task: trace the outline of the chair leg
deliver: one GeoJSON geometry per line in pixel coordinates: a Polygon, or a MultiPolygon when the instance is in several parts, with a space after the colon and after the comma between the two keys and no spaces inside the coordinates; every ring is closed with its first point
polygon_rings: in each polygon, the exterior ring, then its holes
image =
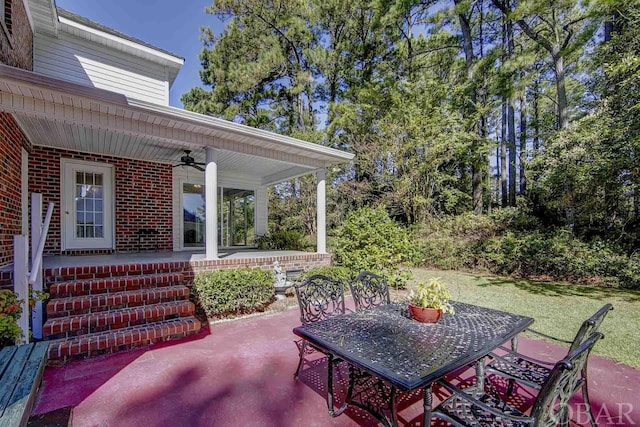
{"type": "Polygon", "coordinates": [[[306,348],[306,341],[303,340],[300,346],[300,356],[296,371],[295,370],[294,376],[294,380],[298,380],[299,379],[299,375],[303,360],[306,348]]]}
{"type": "Polygon", "coordinates": [[[562,410],[560,424],[561,427],[569,427],[569,413],[568,408],[566,408],[562,410]]]}
{"type": "Polygon", "coordinates": [[[582,382],[583,380],[582,389],[582,393],[583,399],[585,406],[585,408],[589,416],[590,422],[593,427],[597,427],[597,423],[594,416],[590,402],[588,390],[587,371],[587,365],[585,362],[582,372],[582,382]]]}

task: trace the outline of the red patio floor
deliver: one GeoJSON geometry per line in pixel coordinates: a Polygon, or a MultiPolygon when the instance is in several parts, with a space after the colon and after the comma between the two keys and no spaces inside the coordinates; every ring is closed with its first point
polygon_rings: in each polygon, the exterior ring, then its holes
{"type": "MultiPolygon", "coordinates": [[[[329,418],[326,409],[326,365],[319,362],[307,368],[297,383],[292,377],[298,360],[292,329],[299,324],[297,309],[283,313],[249,318],[230,322],[214,324],[194,337],[87,360],[73,361],[63,366],[46,369],[34,412],[38,414],[73,405],[73,426],[367,426],[376,424],[372,418],[361,411],[350,409],[338,418],[329,418]]],[[[599,424],[625,426],[640,425],[640,371],[592,355],[590,362],[590,390],[599,424]]],[[[538,358],[557,360],[566,353],[566,349],[543,342],[521,338],[520,350],[538,358]]],[[[400,419],[402,425],[420,426],[421,400],[401,410],[400,419]]],[[[574,398],[573,419],[588,424],[579,398],[574,398]]],[[[459,377],[466,380],[471,373],[462,373],[459,377]]],[[[529,394],[526,390],[520,390],[525,400],[529,394]]]]}

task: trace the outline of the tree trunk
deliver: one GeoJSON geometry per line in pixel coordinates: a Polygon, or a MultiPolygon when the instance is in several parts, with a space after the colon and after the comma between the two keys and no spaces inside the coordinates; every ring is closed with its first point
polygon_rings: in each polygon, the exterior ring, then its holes
{"type": "Polygon", "coordinates": [[[508,138],[508,158],[509,156],[508,171],[509,177],[508,181],[509,191],[509,206],[515,206],[516,202],[516,181],[517,175],[516,166],[516,158],[517,156],[516,149],[515,126],[513,101],[509,99],[507,106],[507,116],[508,138]]]}
{"type": "Polygon", "coordinates": [[[540,148],[539,129],[539,83],[536,77],[534,81],[532,106],[533,110],[533,156],[536,157],[539,153],[540,148]]]}
{"type": "MultiPolygon", "coordinates": [[[[569,126],[568,106],[565,83],[565,68],[562,50],[567,46],[573,35],[571,29],[560,25],[556,20],[555,11],[552,6],[551,11],[553,15],[551,22],[543,21],[548,25],[549,29],[553,36],[553,39],[547,39],[540,31],[536,31],[529,25],[525,19],[521,18],[516,21],[525,34],[549,53],[553,61],[557,94],[557,102],[558,106],[557,115],[557,129],[563,129],[569,126]],[[566,32],[566,38],[562,42],[561,37],[561,31],[566,32]]],[[[498,0],[492,0],[495,6],[502,11],[504,16],[508,23],[512,21],[508,17],[512,11],[508,0],[504,1],[498,0]]]]}
{"type": "Polygon", "coordinates": [[[507,102],[506,97],[503,97],[502,103],[501,126],[500,163],[501,191],[502,198],[501,203],[502,207],[506,207],[508,204],[508,187],[507,164],[507,102]]]}
{"type": "MultiPolygon", "coordinates": [[[[515,116],[513,94],[509,93],[507,101],[507,116],[509,163],[508,167],[509,171],[509,204],[514,207],[516,203],[516,156],[517,158],[516,147],[515,116]]],[[[507,18],[506,23],[507,57],[511,58],[514,53],[513,24],[511,20],[507,18]]],[[[517,75],[514,73],[513,78],[517,75]]]]}
{"type": "Polygon", "coordinates": [[[501,165],[501,148],[502,144],[499,138],[496,138],[496,148],[495,152],[496,164],[495,187],[495,204],[501,203],[502,194],[501,187],[502,178],[501,165]]]}
{"type": "MultiPolygon", "coordinates": [[[[463,48],[465,55],[465,61],[468,81],[472,85],[471,92],[470,114],[474,114],[477,98],[477,92],[474,82],[474,72],[473,68],[475,57],[473,50],[471,27],[468,18],[463,12],[458,15],[462,33],[463,48]]],[[[473,147],[471,155],[472,189],[472,201],[474,214],[482,214],[483,208],[483,185],[482,172],[484,167],[485,157],[481,154],[481,150],[475,149],[478,147],[473,147]]],[[[478,134],[482,138],[482,128],[481,124],[476,124],[478,134]]],[[[455,5],[459,5],[462,0],[454,0],[455,5]]]]}
{"type": "Polygon", "coordinates": [[[554,56],[554,67],[556,84],[558,108],[558,128],[563,129],[567,128],[569,124],[568,108],[568,104],[565,83],[565,73],[564,58],[560,55],[554,56]]]}
{"type": "Polygon", "coordinates": [[[527,147],[527,123],[526,100],[526,87],[523,94],[520,99],[520,135],[519,158],[520,167],[519,180],[519,193],[523,195],[526,193],[526,178],[525,171],[527,147]]]}

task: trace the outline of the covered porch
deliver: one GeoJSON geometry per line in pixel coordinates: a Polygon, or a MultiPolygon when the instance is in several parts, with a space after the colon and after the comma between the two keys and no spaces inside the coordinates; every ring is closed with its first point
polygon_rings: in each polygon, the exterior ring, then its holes
{"type": "Polygon", "coordinates": [[[43,193],[45,203],[52,202],[56,205],[45,253],[75,255],[126,253],[145,251],[199,251],[208,261],[230,256],[224,247],[253,246],[255,237],[268,234],[268,187],[286,180],[311,174],[316,176],[316,252],[326,253],[326,233],[325,172],[327,168],[350,161],[354,155],[342,151],[180,109],[132,99],[120,94],[67,82],[27,71],[0,65],[0,110],[13,115],[33,147],[23,154],[24,197],[33,192],[43,193]]]}

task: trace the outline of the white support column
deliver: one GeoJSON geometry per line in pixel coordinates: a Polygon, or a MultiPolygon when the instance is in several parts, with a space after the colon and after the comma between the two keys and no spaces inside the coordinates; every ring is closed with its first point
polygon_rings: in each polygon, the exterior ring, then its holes
{"type": "Polygon", "coordinates": [[[326,173],[326,169],[322,169],[316,172],[317,180],[317,253],[326,253],[326,185],[325,181],[326,173]]]}
{"type": "Polygon", "coordinates": [[[21,305],[22,311],[21,317],[18,320],[18,326],[22,329],[23,335],[21,342],[25,343],[29,343],[29,303],[28,280],[28,241],[26,236],[22,235],[14,235],[14,266],[13,270],[14,292],[18,295],[18,299],[23,300],[21,305]]]}
{"type": "Polygon", "coordinates": [[[206,229],[206,260],[218,259],[218,236],[217,227],[218,223],[217,200],[217,154],[215,149],[207,147],[206,152],[205,181],[205,207],[206,229]]]}
{"type": "MultiPolygon", "coordinates": [[[[42,199],[42,194],[36,193],[31,193],[31,265],[35,265],[38,248],[42,232],[42,220],[43,216],[42,211],[43,204],[42,199]]],[[[42,301],[38,300],[32,312],[32,331],[34,339],[42,339],[43,314],[42,309],[42,301]]],[[[38,268],[36,280],[33,286],[33,291],[43,291],[43,286],[42,267],[38,268]]]]}
{"type": "Polygon", "coordinates": [[[268,190],[266,186],[261,186],[256,189],[255,199],[256,197],[255,228],[255,234],[258,236],[262,236],[268,233],[268,190]]]}

